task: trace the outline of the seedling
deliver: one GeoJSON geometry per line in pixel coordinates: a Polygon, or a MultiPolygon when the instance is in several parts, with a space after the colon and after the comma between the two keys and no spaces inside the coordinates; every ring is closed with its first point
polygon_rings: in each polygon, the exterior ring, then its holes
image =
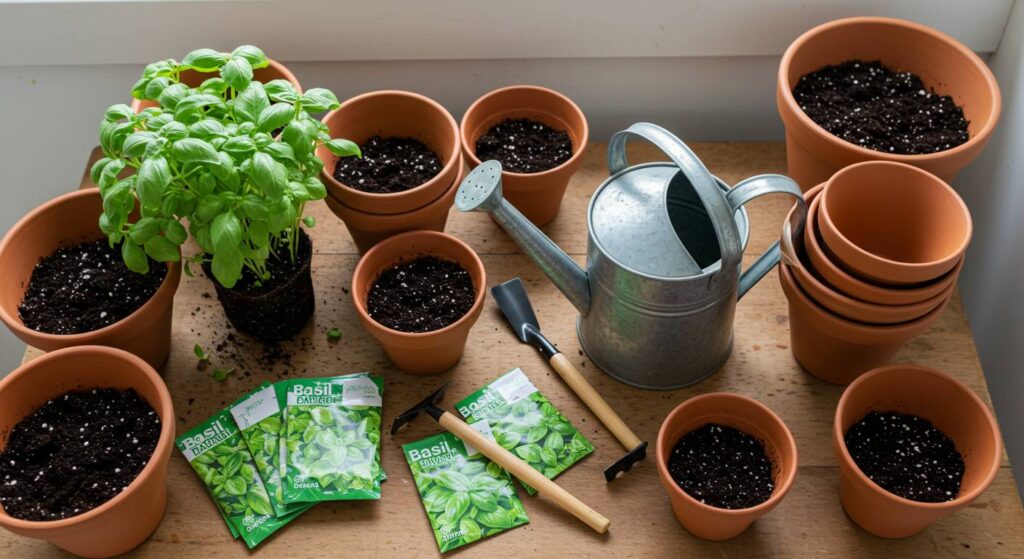
{"type": "Polygon", "coordinates": [[[332,343],[336,343],[341,339],[342,335],[340,329],[336,327],[330,329],[327,333],[327,340],[332,343]]]}
{"type": "Polygon", "coordinates": [[[223,368],[213,368],[211,375],[215,380],[219,382],[223,382],[226,378],[234,373],[235,369],[233,368],[221,369],[223,368]]]}
{"type": "Polygon", "coordinates": [[[209,357],[205,353],[201,346],[199,344],[195,344],[194,349],[194,353],[198,359],[202,362],[209,362],[209,357]]]}

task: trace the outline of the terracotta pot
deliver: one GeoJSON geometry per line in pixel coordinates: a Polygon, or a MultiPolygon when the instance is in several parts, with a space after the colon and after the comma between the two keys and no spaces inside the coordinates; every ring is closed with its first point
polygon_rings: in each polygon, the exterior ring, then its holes
{"type": "Polygon", "coordinates": [[[343,221],[360,253],[364,253],[381,241],[397,234],[417,230],[428,230],[444,232],[451,207],[464,173],[461,154],[456,165],[458,171],[447,191],[427,205],[408,212],[388,215],[374,214],[358,211],[344,204],[329,194],[325,199],[330,210],[343,221]]]}
{"type": "Polygon", "coordinates": [[[422,142],[441,159],[444,165],[441,171],[425,183],[400,193],[380,194],[363,192],[342,183],[334,178],[333,173],[339,158],[322,145],[317,150],[317,155],[325,164],[320,176],[331,196],[354,210],[371,214],[401,214],[426,206],[450,190],[462,168],[461,146],[457,123],[448,111],[438,103],[422,95],[404,91],[374,91],[347,100],[337,109],[328,113],[322,120],[329,127],[331,138],[345,138],[361,145],[375,135],[386,137],[412,137],[422,142]]]}
{"type": "MultiPolygon", "coordinates": [[[[253,80],[264,83],[277,79],[283,79],[288,81],[301,93],[302,89],[298,80],[291,71],[282,64],[274,60],[269,60],[269,64],[266,68],[254,69],[253,74],[253,80]]],[[[180,81],[190,87],[196,87],[208,78],[220,76],[217,72],[200,73],[194,70],[187,70],[181,73],[180,81]]],[[[137,113],[144,109],[158,106],[156,101],[133,99],[130,105],[132,110],[137,113]]]]}
{"type": "Polygon", "coordinates": [[[871,161],[850,166],[836,173],[826,184],[821,193],[816,221],[826,250],[835,257],[834,261],[864,279],[885,285],[905,285],[932,281],[950,271],[960,260],[970,240],[972,229],[970,212],[961,198],[949,185],[930,173],[902,163],[871,161]]]}
{"type": "Polygon", "coordinates": [[[470,330],[479,317],[482,310],[487,286],[485,269],[478,255],[465,243],[453,236],[434,231],[410,231],[389,238],[376,245],[361,258],[353,274],[351,294],[357,312],[364,326],[381,344],[392,363],[407,374],[428,375],[444,372],[456,364],[462,356],[470,330]],[[457,321],[441,329],[422,333],[407,333],[388,328],[371,319],[366,308],[366,300],[370,289],[381,273],[401,263],[411,261],[427,255],[446,260],[458,262],[471,276],[476,293],[475,302],[468,312],[457,321]]]}
{"type": "Polygon", "coordinates": [[[878,17],[854,17],[829,22],[813,28],[796,39],[784,53],[777,76],[777,106],[786,129],[788,175],[806,189],[825,181],[841,168],[866,160],[898,161],[920,167],[950,182],[960,170],[974,160],[988,142],[1001,110],[1001,98],[997,82],[986,64],[967,47],[949,36],[928,27],[904,20],[878,17]],[[912,72],[920,77],[925,85],[953,98],[963,109],[969,124],[970,139],[962,145],[937,153],[921,155],[892,154],[864,148],[838,138],[813,122],[796,103],[791,91],[801,77],[830,64],[838,64],[852,59],[878,60],[892,69],[912,72]]]}
{"type": "Polygon", "coordinates": [[[948,299],[929,313],[913,321],[890,325],[875,325],[852,321],[827,311],[812,300],[796,283],[788,266],[781,266],[779,270],[780,281],[789,304],[789,316],[792,352],[801,366],[811,374],[827,382],[843,385],[851,382],[866,371],[887,363],[905,343],[928,328],[941,314],[948,304],[948,299]]]}
{"type": "Polygon", "coordinates": [[[0,381],[0,446],[5,445],[10,431],[19,421],[49,400],[71,390],[101,387],[123,389],[133,388],[159,414],[162,424],[160,437],[152,457],[135,480],[123,491],[105,503],[89,511],[70,518],[52,521],[32,521],[13,518],[0,509],[0,526],[22,536],[43,539],[74,554],[86,557],[111,557],[127,552],[145,541],[158,526],[163,516],[166,502],[167,468],[173,444],[175,417],[168,389],[156,371],[141,359],[121,350],[100,346],[79,346],[55,351],[37,358],[22,366],[0,381]]]}
{"type": "Polygon", "coordinates": [[[538,121],[556,130],[568,132],[574,150],[571,158],[559,166],[539,173],[515,173],[506,171],[502,172],[502,187],[504,197],[538,227],[545,225],[556,217],[569,181],[581,165],[589,136],[588,122],[580,108],[567,97],[553,90],[537,86],[517,85],[494,90],[477,99],[465,112],[460,127],[463,147],[470,169],[480,165],[481,161],[476,155],[476,141],[496,124],[508,118],[525,118],[538,121]]]}
{"type": "Polygon", "coordinates": [[[756,520],[776,507],[788,492],[796,476],[798,460],[796,445],[792,435],[781,419],[768,408],[756,400],[736,394],[720,392],[706,394],[690,398],[675,408],[662,423],[657,437],[656,450],[658,473],[663,486],[669,495],[674,513],[681,525],[696,536],[710,540],[727,540],[740,534],[756,520]],[[672,479],[667,464],[673,448],[683,435],[708,423],[716,423],[737,429],[760,440],[773,465],[774,492],[766,501],[747,509],[723,509],[704,504],[688,494],[672,479]]]}
{"type": "Polygon", "coordinates": [[[104,238],[98,227],[98,219],[102,212],[102,200],[98,189],[91,188],[62,195],[41,205],[22,218],[0,241],[0,267],[6,279],[0,283],[0,319],[20,339],[28,345],[47,351],[73,346],[100,345],[120,348],[143,358],[156,369],[162,366],[169,354],[174,294],[180,281],[181,263],[169,263],[165,279],[153,296],[137,310],[118,322],[94,331],[68,335],[49,334],[30,329],[21,321],[18,309],[35,267],[41,260],[61,247],[104,238]]]}
{"type": "Polygon", "coordinates": [[[1002,452],[1002,444],[997,424],[991,412],[978,396],[961,382],[937,370],[917,365],[893,365],[873,370],[861,376],[846,389],[839,402],[836,412],[833,431],[833,446],[840,465],[840,497],[847,514],[862,528],[875,535],[890,538],[910,537],[942,517],[966,507],[990,486],[999,469],[1002,452]],[[870,411],[894,411],[924,418],[952,439],[965,462],[965,471],[960,491],[954,500],[940,503],[926,503],[909,500],[890,493],[872,481],[856,466],[844,442],[845,432],[870,411]]]}

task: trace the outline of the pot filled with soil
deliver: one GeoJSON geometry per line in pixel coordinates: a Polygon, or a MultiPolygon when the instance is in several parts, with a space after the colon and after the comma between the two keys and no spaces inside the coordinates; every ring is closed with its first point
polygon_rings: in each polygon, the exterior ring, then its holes
{"type": "Polygon", "coordinates": [[[143,360],[122,350],[100,346],[78,346],[43,355],[17,369],[0,382],[0,526],[20,535],[43,539],[74,554],[89,557],[109,557],[125,553],[143,542],[158,527],[166,505],[166,471],[174,436],[174,412],[169,392],[157,372],[143,360]]]}
{"type": "Polygon", "coordinates": [[[469,332],[481,313],[486,289],[486,276],[482,262],[470,247],[453,236],[433,231],[413,231],[391,237],[376,245],[361,258],[353,274],[351,293],[355,307],[364,326],[381,344],[393,364],[406,373],[424,375],[440,373],[454,366],[462,356],[469,332]]]}
{"type": "Polygon", "coordinates": [[[580,167],[589,137],[589,128],[584,114],[574,102],[560,93],[543,87],[520,85],[497,89],[482,96],[468,108],[461,121],[460,130],[464,152],[469,166],[474,168],[487,160],[498,160],[502,165],[502,185],[504,197],[537,226],[545,225],[556,217],[570,179],[580,167]]]}
{"type": "Polygon", "coordinates": [[[739,535],[752,523],[778,505],[791,487],[797,471],[797,449],[791,433],[779,417],[764,405],[748,397],[729,393],[711,393],[688,399],[673,410],[663,422],[658,434],[656,449],[659,477],[670,498],[673,510],[679,522],[694,535],[709,540],[725,540],[739,535]]]}
{"type": "Polygon", "coordinates": [[[839,401],[834,422],[833,441],[841,472],[840,497],[845,510],[856,523],[869,532],[882,537],[901,538],[915,534],[940,518],[965,507],[986,490],[998,471],[1002,452],[1002,444],[995,419],[985,403],[963,383],[940,371],[916,365],[894,365],[876,369],[861,376],[848,387],[839,401]]]}
{"type": "Polygon", "coordinates": [[[151,260],[148,274],[140,274],[129,270],[123,262],[120,247],[111,247],[97,224],[104,205],[97,189],[86,189],[62,195],[43,204],[22,218],[0,242],[0,267],[6,278],[0,287],[0,319],[20,339],[28,345],[47,351],[78,345],[102,345],[120,348],[141,357],[154,367],[161,367],[169,355],[173,300],[181,275],[180,263],[159,264],[151,260]]]}
{"type": "Polygon", "coordinates": [[[827,22],[804,33],[789,46],[781,61],[777,81],[777,106],[786,129],[788,174],[806,190],[826,180],[842,167],[868,160],[898,161],[922,168],[949,182],[983,150],[991,135],[1001,111],[1001,97],[996,80],[984,62],[967,47],[951,37],[926,26],[904,20],[875,17],[856,17],[827,22]]]}
{"type": "MultiPolygon", "coordinates": [[[[302,88],[297,78],[286,66],[269,58],[267,67],[253,69],[253,81],[264,83],[279,79],[285,80],[291,83],[298,92],[302,94],[302,88]]],[[[183,70],[180,75],[180,82],[192,88],[197,87],[212,76],[208,73],[204,73],[193,70],[183,70]]],[[[130,105],[131,109],[137,113],[144,109],[159,106],[157,101],[133,99],[130,105]]]]}

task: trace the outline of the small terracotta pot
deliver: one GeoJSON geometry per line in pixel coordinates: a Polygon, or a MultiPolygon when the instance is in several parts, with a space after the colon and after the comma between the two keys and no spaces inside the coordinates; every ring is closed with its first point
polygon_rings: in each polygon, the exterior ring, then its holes
{"type": "Polygon", "coordinates": [[[940,371],[917,365],[894,365],[873,370],[861,376],[846,389],[839,402],[836,412],[833,431],[833,446],[840,465],[840,497],[847,514],[862,528],[875,535],[888,538],[901,538],[913,535],[944,516],[964,508],[978,497],[991,484],[999,469],[1002,452],[1002,444],[997,424],[993,415],[981,399],[963,383],[940,371]],[[925,503],[905,499],[887,491],[869,479],[854,462],[844,442],[846,431],[871,411],[893,411],[925,418],[952,439],[965,462],[965,471],[959,494],[954,500],[940,503],[925,503]]]}
{"type": "MultiPolygon", "coordinates": [[[[302,89],[298,80],[290,70],[282,64],[273,60],[269,60],[269,66],[253,70],[253,80],[264,83],[277,79],[283,79],[288,81],[301,93],[302,89]]],[[[198,86],[207,79],[220,76],[217,72],[202,73],[194,70],[186,70],[181,73],[180,79],[181,83],[193,88],[198,86]]],[[[159,106],[156,101],[133,99],[130,105],[132,110],[137,113],[144,109],[159,106]]]]}
{"type": "Polygon", "coordinates": [[[796,444],[790,431],[777,415],[761,403],[748,397],[730,393],[719,392],[706,394],[690,398],[675,408],[662,423],[657,437],[656,450],[658,473],[663,486],[669,495],[673,510],[680,524],[694,535],[709,540],[727,540],[740,534],[756,520],[776,507],[788,492],[796,476],[798,460],[796,444]],[[774,492],[766,501],[747,509],[723,509],[704,504],[688,494],[675,483],[668,470],[668,460],[673,448],[683,435],[708,423],[716,423],[734,428],[750,435],[761,441],[773,465],[774,492]]]}
{"type": "Polygon", "coordinates": [[[395,235],[409,231],[424,230],[443,232],[460,183],[464,174],[461,153],[457,158],[457,173],[448,190],[427,205],[408,212],[388,215],[372,214],[356,210],[344,204],[329,194],[325,199],[330,210],[343,221],[360,253],[364,253],[381,241],[395,235]]]}
{"type": "Polygon", "coordinates": [[[980,153],[990,138],[1001,111],[1001,98],[997,82],[986,64],[966,46],[947,35],[925,26],[905,20],[876,17],[854,17],[827,22],[804,33],[791,44],[782,57],[777,78],[777,106],[786,129],[788,175],[805,189],[825,181],[841,168],[863,161],[880,160],[903,162],[929,171],[949,182],[980,153]],[[962,107],[969,124],[970,139],[964,144],[942,152],[920,155],[892,154],[863,148],[836,137],[812,121],[796,103],[791,91],[801,77],[831,64],[837,64],[853,59],[878,60],[892,69],[912,72],[920,77],[927,87],[934,87],[938,93],[951,96],[962,107]]]}
{"type": "Polygon", "coordinates": [[[160,437],[152,457],[137,477],[125,490],[94,509],[70,518],[52,521],[32,521],[13,518],[0,509],[0,526],[20,535],[45,540],[76,555],[95,558],[116,556],[131,550],[147,539],[160,523],[165,511],[167,483],[167,467],[173,444],[175,417],[168,389],[156,371],[140,358],[118,349],[100,346],[80,346],[56,351],[37,358],[22,366],[0,381],[0,446],[5,444],[12,428],[22,419],[49,400],[71,390],[101,387],[123,389],[133,388],[159,415],[162,424],[160,437]]]}
{"type": "Polygon", "coordinates": [[[497,89],[482,96],[469,107],[462,118],[460,128],[464,152],[470,169],[480,165],[481,161],[476,154],[476,141],[495,125],[508,118],[525,118],[538,121],[556,130],[567,132],[573,144],[573,154],[570,159],[559,166],[539,173],[517,173],[502,171],[502,187],[504,197],[538,227],[545,225],[556,217],[569,181],[581,165],[589,136],[588,122],[580,108],[567,97],[553,90],[536,86],[519,85],[497,89]]]}
{"type": "Polygon", "coordinates": [[[941,314],[948,304],[949,298],[927,314],[913,321],[890,325],[875,325],[852,321],[827,311],[812,300],[796,283],[789,266],[780,266],[779,271],[780,281],[789,304],[789,316],[792,351],[796,359],[803,368],[816,377],[827,382],[843,385],[851,382],[866,371],[887,363],[905,343],[928,328],[941,314]]]}
{"type": "Polygon", "coordinates": [[[392,363],[407,374],[427,375],[440,373],[454,366],[462,356],[470,330],[479,317],[482,310],[487,286],[485,269],[478,255],[465,243],[453,236],[433,231],[410,231],[389,238],[379,243],[362,256],[353,273],[351,294],[355,307],[364,326],[381,344],[392,363]],[[396,265],[430,255],[440,259],[458,262],[471,276],[476,293],[475,302],[468,312],[457,321],[441,329],[422,333],[407,333],[388,328],[371,319],[366,308],[366,300],[370,289],[381,273],[396,265]]]}
{"type": "Polygon", "coordinates": [[[153,296],[137,310],[118,322],[94,331],[68,335],[49,334],[30,329],[21,321],[18,310],[34,269],[41,259],[48,256],[61,247],[104,238],[97,221],[102,213],[102,200],[98,189],[90,188],[62,195],[41,205],[22,218],[0,241],[0,267],[5,279],[0,285],[0,320],[20,339],[27,344],[45,351],[51,351],[70,346],[101,345],[120,348],[139,356],[155,368],[162,366],[169,354],[174,294],[180,281],[181,267],[179,262],[169,263],[165,279],[153,296]]]}
{"type": "Polygon", "coordinates": [[[438,103],[424,96],[412,92],[388,90],[370,92],[345,101],[339,108],[328,113],[323,119],[332,138],[344,138],[361,145],[375,135],[386,137],[412,137],[423,143],[441,159],[444,166],[440,172],[427,182],[403,192],[387,194],[363,192],[342,183],[334,178],[333,173],[339,158],[322,145],[315,154],[325,163],[320,176],[331,196],[352,209],[370,214],[402,214],[426,206],[447,192],[462,169],[461,146],[457,123],[448,111],[438,103]]]}
{"type": "Polygon", "coordinates": [[[875,283],[886,285],[905,285],[932,281],[946,274],[960,261],[970,240],[972,229],[970,212],[961,198],[950,186],[934,175],[906,164],[880,161],[870,161],[846,167],[834,175],[822,189],[816,220],[825,248],[835,257],[835,261],[854,274],[875,283]]]}

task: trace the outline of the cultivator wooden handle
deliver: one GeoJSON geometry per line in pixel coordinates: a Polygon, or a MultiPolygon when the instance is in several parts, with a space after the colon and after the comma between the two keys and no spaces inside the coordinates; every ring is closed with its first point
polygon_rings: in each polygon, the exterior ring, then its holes
{"type": "Polygon", "coordinates": [[[551,357],[550,364],[573,391],[587,406],[627,450],[631,450],[639,446],[643,441],[636,435],[585,378],[563,353],[557,353],[551,357]]]}

